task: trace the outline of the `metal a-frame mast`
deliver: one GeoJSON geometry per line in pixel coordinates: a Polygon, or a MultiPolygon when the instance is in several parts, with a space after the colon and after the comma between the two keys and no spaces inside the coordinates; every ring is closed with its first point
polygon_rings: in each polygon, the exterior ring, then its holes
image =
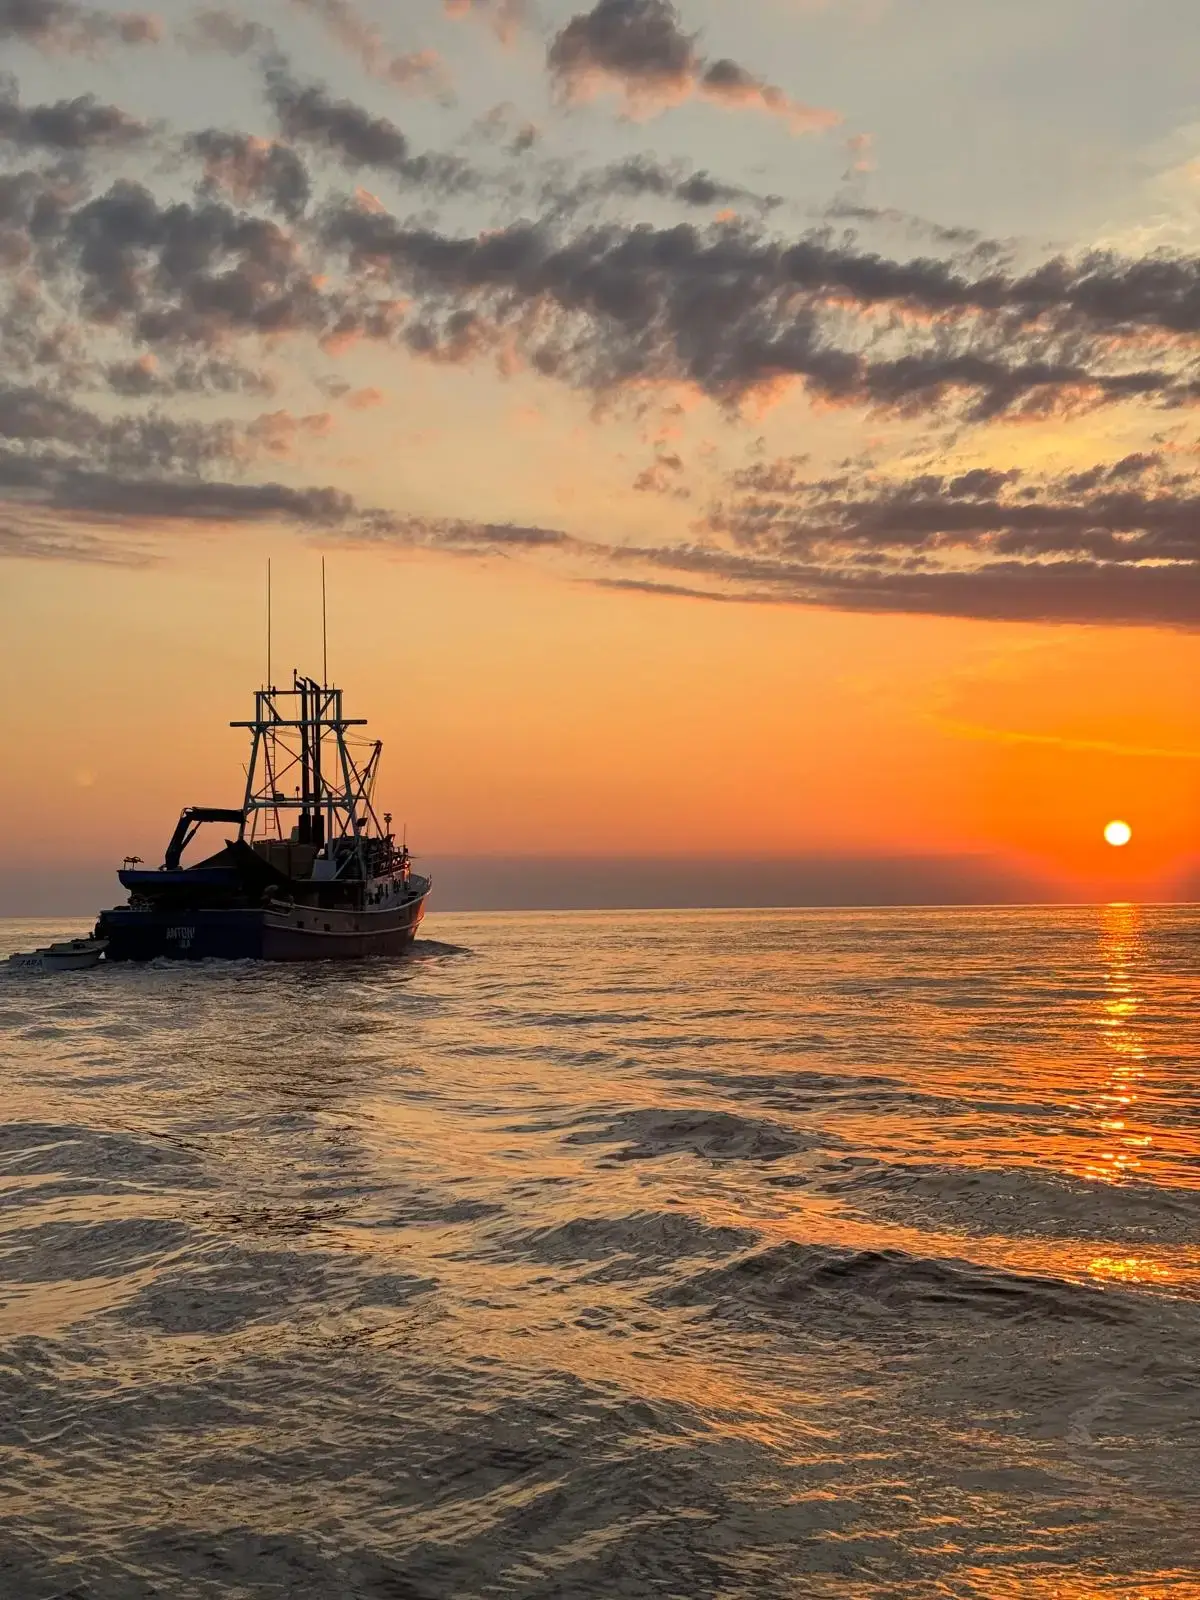
{"type": "Polygon", "coordinates": [[[365,724],[366,719],[345,717],[342,691],[294,672],[290,690],[272,686],[256,691],[254,720],[231,722],[230,727],[249,729],[253,735],[239,839],[253,843],[256,838],[285,838],[283,816],[297,811],[296,842],[311,845],[336,867],[331,876],[368,878],[372,861],[366,844],[373,837],[386,837],[373,810],[372,794],[383,743],[375,740],[367,760],[359,766],[349,748],[345,731],[365,724]],[[339,848],[342,840],[353,841],[353,848],[339,848]]]}

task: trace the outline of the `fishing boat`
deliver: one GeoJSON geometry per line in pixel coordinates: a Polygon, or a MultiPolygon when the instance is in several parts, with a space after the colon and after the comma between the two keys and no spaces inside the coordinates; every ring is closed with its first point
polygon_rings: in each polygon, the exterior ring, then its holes
{"type": "Polygon", "coordinates": [[[383,744],[349,732],[366,724],[343,713],[343,690],[294,672],[291,688],[267,687],[256,691],[254,719],[229,724],[250,733],[251,748],[241,808],[184,807],[159,868],[149,868],[136,857],[127,857],[118,875],[129,902],[101,912],[95,930],[109,962],[208,958],[301,961],[402,955],[411,946],[423,916],[431,880],[414,873],[407,843],[396,843],[390,812],[378,818],[373,799],[383,744]],[[202,825],[226,824],[231,832],[218,852],[186,866],[182,857],[202,825]]]}
{"type": "Polygon", "coordinates": [[[98,965],[106,949],[106,943],[103,939],[82,937],[54,943],[30,952],[19,952],[8,956],[8,965],[18,969],[50,972],[84,970],[98,965]]]}

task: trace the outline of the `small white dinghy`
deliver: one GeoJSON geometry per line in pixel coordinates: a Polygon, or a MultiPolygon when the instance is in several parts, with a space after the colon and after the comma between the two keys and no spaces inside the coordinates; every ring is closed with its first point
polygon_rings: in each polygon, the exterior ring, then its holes
{"type": "Polygon", "coordinates": [[[109,941],[91,938],[76,938],[55,943],[32,952],[11,954],[8,959],[9,965],[26,970],[51,971],[83,970],[98,965],[109,941]]]}

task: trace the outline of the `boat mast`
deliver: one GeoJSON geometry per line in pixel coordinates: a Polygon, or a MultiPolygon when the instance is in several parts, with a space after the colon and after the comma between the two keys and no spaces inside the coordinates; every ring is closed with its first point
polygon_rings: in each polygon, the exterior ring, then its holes
{"type": "Polygon", "coordinates": [[[272,684],[272,608],[271,585],[271,561],[268,556],[267,563],[266,586],[266,676],[265,687],[270,688],[272,684]]]}
{"type": "Polygon", "coordinates": [[[312,772],[312,813],[310,827],[310,841],[319,847],[324,844],[325,830],[322,799],[321,749],[324,724],[320,720],[324,707],[319,703],[323,698],[323,691],[319,691],[315,684],[310,684],[310,708],[312,716],[310,743],[310,752],[312,772]]]}
{"type": "Polygon", "coordinates": [[[273,814],[276,836],[283,838],[280,812],[297,811],[296,842],[312,845],[334,864],[333,877],[369,877],[372,863],[368,848],[372,826],[379,831],[371,800],[371,790],[378,767],[381,746],[376,740],[364,765],[357,765],[345,739],[348,728],[365,725],[365,719],[344,717],[342,691],[295,673],[291,690],[270,687],[257,691],[254,720],[230,724],[252,732],[252,747],[245,793],[242,838],[254,842],[260,813],[273,814]],[[334,768],[327,772],[322,758],[325,738],[332,739],[336,753],[334,768]],[[263,752],[264,775],[259,772],[259,751],[263,752]],[[289,780],[294,786],[290,794],[282,787],[289,780]]]}
{"type": "Polygon", "coordinates": [[[301,750],[301,810],[299,820],[299,843],[311,843],[310,798],[311,794],[310,765],[311,767],[308,680],[298,676],[294,669],[294,684],[299,695],[301,750]]]}

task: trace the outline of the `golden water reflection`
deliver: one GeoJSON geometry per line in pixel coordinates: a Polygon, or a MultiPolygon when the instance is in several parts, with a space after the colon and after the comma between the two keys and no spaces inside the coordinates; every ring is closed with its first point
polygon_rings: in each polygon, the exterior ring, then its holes
{"type": "MultiPolygon", "coordinates": [[[[383,1550],[399,1564],[510,1550],[523,1575],[534,1543],[565,1564],[588,1539],[615,1549],[639,1581],[639,1522],[666,1593],[709,1592],[708,1550],[737,1565],[738,1592],[872,1600],[903,1594],[1046,1600],[1200,1600],[1200,1587],[1174,1565],[1189,1554],[1196,1307],[1200,1268],[1186,1228],[1195,1137],[1188,1005],[1199,990],[1155,913],[1116,906],[1057,918],[983,916],[749,924],[703,945],[689,923],[650,959],[650,932],[619,946],[567,921],[473,928],[459,939],[483,952],[401,990],[383,969],[309,1011],[277,974],[213,972],[184,1012],[160,973],[132,974],[151,1022],[120,1080],[97,1030],[95,1080],[61,1018],[16,1046],[24,1073],[6,1092],[36,1151],[44,1124],[75,1130],[8,1213],[43,1254],[45,1218],[71,1240],[60,1283],[29,1279],[9,1333],[85,1340],[90,1380],[120,1385],[127,1414],[167,1418],[137,1450],[109,1451],[87,1484],[85,1533],[133,1524],[126,1505],[165,1486],[209,1529],[246,1525],[383,1550]],[[112,1192],[60,1182],[58,1163],[109,1184],[113,1150],[133,1165],[112,1192]],[[568,951],[574,975],[541,979],[568,951]],[[187,1393],[174,1443],[170,1396],[187,1393]],[[158,1245],[148,1221],[184,1228],[158,1245]]],[[[27,1525],[49,1525],[66,1481],[79,1496],[78,1437],[42,1444],[17,1472],[27,1525]]]]}
{"type": "Polygon", "coordinates": [[[1140,907],[1119,902],[1103,908],[1099,942],[1104,986],[1096,1020],[1102,1047],[1099,1081],[1084,1107],[1098,1135],[1082,1169],[1085,1176],[1114,1184],[1137,1176],[1143,1165],[1143,1153],[1152,1147],[1155,1135],[1144,1117],[1142,1089],[1148,1052],[1138,1021],[1144,1002],[1144,954],[1140,907]]]}

